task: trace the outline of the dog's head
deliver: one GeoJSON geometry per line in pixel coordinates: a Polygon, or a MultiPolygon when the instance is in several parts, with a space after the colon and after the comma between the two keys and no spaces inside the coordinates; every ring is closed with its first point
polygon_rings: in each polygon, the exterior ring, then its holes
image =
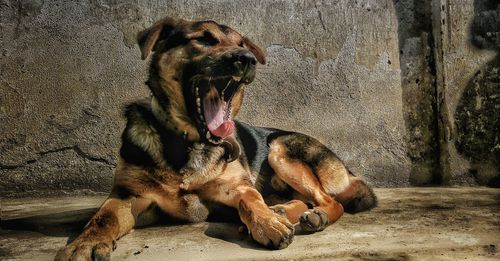
{"type": "Polygon", "coordinates": [[[144,60],[153,53],[148,84],[153,94],[153,109],[161,110],[166,124],[180,132],[184,132],[190,140],[208,141],[216,144],[232,134],[235,128],[234,123],[231,119],[237,114],[242,102],[243,94],[243,86],[252,82],[255,77],[257,63],[265,64],[265,58],[261,49],[248,39],[229,27],[210,21],[190,21],[166,18],[158,22],[151,27],[139,33],[137,38],[144,60]]]}

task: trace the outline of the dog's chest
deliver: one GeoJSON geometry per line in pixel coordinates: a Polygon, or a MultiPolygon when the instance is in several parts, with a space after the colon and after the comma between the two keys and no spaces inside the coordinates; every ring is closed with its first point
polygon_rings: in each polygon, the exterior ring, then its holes
{"type": "MultiPolygon", "coordinates": [[[[170,209],[174,205],[180,218],[195,222],[206,220],[209,211],[214,204],[207,205],[208,200],[207,195],[213,196],[217,194],[225,195],[226,188],[233,187],[240,181],[244,179],[244,168],[239,160],[228,163],[223,158],[224,150],[202,147],[198,147],[188,153],[190,156],[185,166],[178,171],[172,171],[171,167],[157,173],[163,176],[161,180],[163,191],[159,193],[156,203],[163,209],[170,209]]],[[[230,199],[226,199],[222,201],[230,201],[230,199]]]]}
{"type": "Polygon", "coordinates": [[[207,183],[220,176],[223,171],[223,167],[227,164],[224,158],[225,152],[224,147],[207,145],[200,143],[195,143],[189,150],[187,162],[179,172],[182,177],[182,181],[181,188],[186,190],[190,189],[194,189],[207,183]]]}

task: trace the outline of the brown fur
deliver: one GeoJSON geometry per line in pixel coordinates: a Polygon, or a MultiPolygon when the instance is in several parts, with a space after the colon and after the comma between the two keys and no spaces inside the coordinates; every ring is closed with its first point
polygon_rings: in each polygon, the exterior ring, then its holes
{"type": "MultiPolygon", "coordinates": [[[[279,137],[271,145],[269,156],[269,163],[278,177],[300,194],[309,200],[312,200],[316,207],[311,211],[302,212],[300,217],[302,228],[311,231],[317,231],[322,230],[328,225],[338,220],[342,215],[344,211],[342,205],[334,200],[330,195],[326,193],[318,178],[325,175],[318,172],[314,173],[312,169],[305,163],[291,158],[287,155],[288,149],[281,143],[279,137]],[[328,217],[320,221],[322,215],[328,217]]],[[[293,216],[292,212],[298,212],[293,209],[286,212],[288,216],[293,216]]],[[[335,169],[327,175],[336,176],[335,169]]],[[[294,221],[297,218],[293,217],[294,221]]]]}
{"type": "Polygon", "coordinates": [[[81,235],[57,253],[56,260],[93,259],[108,260],[116,240],[130,231],[141,217],[149,215],[150,210],[155,207],[176,218],[194,222],[206,220],[210,209],[206,202],[214,202],[235,208],[252,237],[261,244],[278,249],[287,247],[292,241],[295,230],[293,224],[298,222],[304,230],[319,231],[340,218],[344,210],[343,206],[352,207],[357,211],[372,208],[375,203],[374,193],[362,180],[351,175],[340,160],[322,144],[312,138],[299,134],[280,134],[270,144],[267,160],[275,175],[269,180],[251,171],[247,156],[240,154],[237,134],[228,137],[219,145],[205,137],[204,127],[198,118],[204,116],[195,107],[198,88],[204,84],[211,90],[218,87],[209,79],[222,77],[215,72],[224,60],[241,53],[254,60],[252,65],[247,64],[243,71],[235,61],[230,77],[236,76],[240,79],[233,95],[231,117],[236,116],[242,103],[245,85],[250,83],[255,75],[255,62],[265,63],[264,54],[257,45],[230,28],[211,21],[196,22],[166,18],[137,35],[143,60],[152,55],[150,74],[147,82],[153,97],[150,103],[135,103],[128,107],[126,114],[128,121],[122,137],[123,143],[118,164],[114,176],[114,185],[111,194],[85,228],[81,235]],[[277,194],[292,191],[291,198],[281,199],[279,204],[269,207],[265,202],[271,202],[271,196],[265,200],[261,193],[266,181],[277,194]],[[187,77],[194,69],[199,73],[187,77]],[[313,203],[310,209],[305,203],[313,203]],[[208,82],[201,76],[208,77],[208,82]]]}

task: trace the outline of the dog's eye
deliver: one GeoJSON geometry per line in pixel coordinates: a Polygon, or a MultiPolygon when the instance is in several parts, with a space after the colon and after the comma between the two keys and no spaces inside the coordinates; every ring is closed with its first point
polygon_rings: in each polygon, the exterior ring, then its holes
{"type": "Polygon", "coordinates": [[[240,47],[244,47],[244,42],[242,41],[237,45],[240,47]]]}
{"type": "Polygon", "coordinates": [[[211,33],[207,32],[206,32],[201,36],[193,39],[195,40],[201,44],[203,45],[212,46],[217,44],[218,42],[218,41],[211,33]]]}

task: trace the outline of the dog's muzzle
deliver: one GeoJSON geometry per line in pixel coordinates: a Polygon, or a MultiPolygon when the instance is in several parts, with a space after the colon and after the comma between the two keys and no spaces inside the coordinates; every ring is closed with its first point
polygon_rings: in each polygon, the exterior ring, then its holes
{"type": "Polygon", "coordinates": [[[251,83],[255,77],[256,58],[251,52],[245,51],[239,51],[223,55],[215,65],[203,68],[211,73],[206,73],[198,74],[190,80],[193,87],[194,95],[196,102],[196,116],[201,137],[215,144],[220,144],[223,140],[234,132],[235,126],[231,118],[232,104],[232,100],[235,95],[242,85],[251,83]]]}

